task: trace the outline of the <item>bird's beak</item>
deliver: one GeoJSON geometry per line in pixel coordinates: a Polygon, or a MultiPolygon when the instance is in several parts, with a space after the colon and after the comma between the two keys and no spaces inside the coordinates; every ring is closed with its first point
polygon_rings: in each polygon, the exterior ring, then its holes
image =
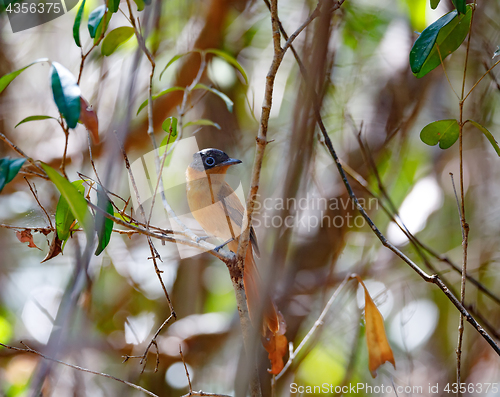
{"type": "Polygon", "coordinates": [[[217,166],[228,166],[237,164],[242,163],[242,161],[237,159],[230,158],[221,163],[217,166]]]}

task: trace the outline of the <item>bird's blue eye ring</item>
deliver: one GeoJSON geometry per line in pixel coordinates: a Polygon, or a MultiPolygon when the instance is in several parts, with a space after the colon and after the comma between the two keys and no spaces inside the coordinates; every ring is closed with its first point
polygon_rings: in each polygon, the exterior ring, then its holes
{"type": "Polygon", "coordinates": [[[215,163],[215,161],[213,157],[207,157],[205,160],[205,164],[208,166],[213,166],[215,163]]]}

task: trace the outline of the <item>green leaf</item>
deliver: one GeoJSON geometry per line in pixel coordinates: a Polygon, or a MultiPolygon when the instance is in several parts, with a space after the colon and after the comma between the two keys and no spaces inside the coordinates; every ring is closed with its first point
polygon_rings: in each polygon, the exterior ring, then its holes
{"type": "Polygon", "coordinates": [[[73,28],[73,34],[74,40],[77,46],[81,48],[80,35],[80,29],[81,21],[83,14],[85,4],[86,0],[83,0],[77,12],[74,23],[73,28]]]}
{"type": "MultiPolygon", "coordinates": [[[[159,93],[152,96],[153,101],[154,100],[164,95],[174,91],[185,91],[185,88],[176,86],[177,87],[172,87],[164,90],[159,93]]],[[[137,112],[137,116],[148,104],[148,99],[146,99],[140,106],[137,112]]]]}
{"type": "MultiPolygon", "coordinates": [[[[62,241],[64,241],[68,239],[70,235],[70,229],[76,218],[70,208],[67,200],[61,195],[57,204],[55,216],[56,230],[58,238],[62,241]]],[[[83,197],[85,192],[85,188],[83,185],[84,180],[77,180],[71,183],[77,190],[83,197]]]]}
{"type": "Polygon", "coordinates": [[[49,61],[49,59],[47,58],[42,58],[34,61],[28,65],[22,68],[10,73],[5,75],[0,78],[0,93],[20,74],[25,70],[36,63],[45,62],[49,61]]]}
{"type": "Polygon", "coordinates": [[[12,160],[8,157],[0,159],[0,192],[2,191],[6,184],[13,180],[18,173],[22,166],[26,160],[25,158],[13,159],[12,160]]]}
{"type": "Polygon", "coordinates": [[[222,130],[221,129],[220,125],[210,120],[206,119],[199,119],[201,120],[192,121],[185,124],[184,127],[186,127],[194,125],[209,126],[213,126],[220,130],[222,130]]]}
{"type": "Polygon", "coordinates": [[[131,217],[126,214],[121,215],[123,214],[116,212],[114,212],[114,217],[118,218],[124,221],[125,222],[130,224],[134,226],[138,226],[140,225],[135,222],[133,222],[131,217]]]}
{"type": "Polygon", "coordinates": [[[176,55],[172,58],[169,61],[165,67],[162,71],[160,75],[159,81],[160,79],[161,81],[162,76],[169,66],[179,59],[188,54],[192,52],[191,51],[185,53],[176,55]]]}
{"type": "Polygon", "coordinates": [[[227,62],[235,67],[242,75],[244,79],[246,84],[248,84],[248,79],[247,75],[245,71],[239,62],[233,57],[227,53],[223,51],[216,49],[209,49],[204,52],[209,53],[211,53],[223,59],[227,62]]]}
{"type": "Polygon", "coordinates": [[[226,95],[218,90],[214,88],[209,87],[203,84],[198,84],[193,88],[196,89],[201,89],[206,90],[213,93],[221,98],[225,103],[229,112],[232,112],[233,106],[234,104],[232,100],[226,95]]]}
{"type": "Polygon", "coordinates": [[[94,41],[93,39],[94,45],[98,45],[98,44],[104,36],[104,34],[108,28],[109,22],[113,14],[107,9],[101,21],[98,25],[95,34],[94,41]]]}
{"type": "Polygon", "coordinates": [[[498,144],[498,143],[493,136],[485,127],[478,123],[472,120],[466,120],[472,124],[482,132],[489,141],[495,150],[498,155],[500,156],[500,148],[498,144]]]}
{"type": "Polygon", "coordinates": [[[66,120],[69,128],[75,128],[78,122],[80,115],[80,100],[81,92],[74,76],[67,69],[57,62],[53,62],[51,70],[51,83],[54,100],[60,112],[66,120]]]}
{"type": "Polygon", "coordinates": [[[443,60],[460,46],[465,39],[469,31],[472,12],[471,6],[467,6],[467,11],[465,15],[461,14],[454,10],[445,15],[429,26],[423,31],[415,42],[410,53],[410,63],[412,71],[418,78],[422,77],[440,65],[441,59],[443,60]]]}
{"type": "MultiPolygon", "coordinates": [[[[178,133],[177,130],[177,126],[178,122],[177,118],[176,118],[172,116],[164,120],[162,124],[162,129],[169,134],[170,130],[170,128],[172,128],[172,132],[170,135],[170,139],[174,139],[176,138],[178,133]]],[[[167,135],[161,143],[160,146],[163,146],[168,144],[167,140],[168,140],[169,136],[167,135]]]]}
{"type": "MultiPolygon", "coordinates": [[[[177,126],[178,122],[177,118],[173,117],[168,117],[162,124],[162,129],[168,133],[161,142],[159,150],[159,156],[162,157],[166,151],[170,149],[178,136],[177,126]],[[172,132],[169,137],[170,128],[172,128],[172,132]]],[[[172,157],[172,153],[170,153],[165,160],[164,167],[168,167],[171,161],[172,157]]]]}
{"type": "Polygon", "coordinates": [[[439,143],[439,147],[442,149],[446,149],[452,146],[457,140],[459,136],[459,127],[458,122],[454,119],[448,119],[433,122],[424,127],[421,132],[420,135],[421,140],[428,145],[433,146],[439,143]]]}
{"type": "Polygon", "coordinates": [[[440,0],[430,0],[430,5],[432,9],[436,9],[440,2],[440,0]]]}
{"type": "Polygon", "coordinates": [[[142,11],[144,9],[145,5],[144,0],[134,0],[134,3],[135,1],[137,7],[137,11],[142,11]]]}
{"type": "Polygon", "coordinates": [[[14,128],[16,128],[20,125],[27,122],[40,120],[53,119],[57,121],[58,119],[51,116],[41,115],[33,115],[35,116],[31,116],[27,117],[18,123],[14,128]]]}
{"type": "Polygon", "coordinates": [[[465,14],[466,12],[466,0],[452,0],[453,3],[455,7],[460,14],[465,14]]]}
{"type": "Polygon", "coordinates": [[[100,24],[102,20],[106,10],[106,6],[105,5],[101,5],[95,9],[90,13],[88,23],[88,28],[91,39],[96,37],[97,29],[100,24]]]}
{"type": "Polygon", "coordinates": [[[120,27],[113,30],[109,32],[102,42],[101,51],[102,55],[107,56],[111,55],[117,48],[119,46],[129,40],[134,34],[134,28],[125,26],[124,27],[120,27]]]}
{"type": "MultiPolygon", "coordinates": [[[[96,249],[95,254],[97,256],[106,248],[110,240],[114,222],[111,219],[107,218],[101,213],[97,210],[96,215],[95,224],[97,232],[98,238],[98,245],[96,249]]],[[[101,185],[97,184],[97,197],[98,195],[97,205],[101,210],[106,211],[109,215],[114,215],[113,206],[107,195],[101,185]]]]}
{"type": "Polygon", "coordinates": [[[113,13],[115,13],[118,11],[120,3],[120,0],[109,0],[108,2],[108,6],[109,10],[113,13]]]}
{"type": "Polygon", "coordinates": [[[88,242],[92,239],[94,228],[92,215],[91,214],[87,207],[87,202],[76,187],[62,176],[50,166],[42,162],[41,165],[51,180],[55,185],[68,204],[73,215],[78,221],[80,225],[86,232],[88,242]]]}

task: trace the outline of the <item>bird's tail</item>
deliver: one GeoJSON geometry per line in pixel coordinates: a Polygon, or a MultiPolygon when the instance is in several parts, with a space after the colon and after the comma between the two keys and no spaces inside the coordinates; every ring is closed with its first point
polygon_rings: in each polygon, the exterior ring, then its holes
{"type": "Polygon", "coordinates": [[[260,323],[258,316],[259,312],[263,313],[261,333],[263,345],[268,353],[271,364],[271,369],[269,372],[273,374],[277,374],[283,369],[283,357],[287,351],[287,340],[285,335],[286,329],[286,324],[282,315],[277,309],[275,304],[267,291],[261,291],[262,285],[259,273],[255,263],[251,243],[246,255],[244,270],[244,283],[250,318],[255,327],[260,323]]]}

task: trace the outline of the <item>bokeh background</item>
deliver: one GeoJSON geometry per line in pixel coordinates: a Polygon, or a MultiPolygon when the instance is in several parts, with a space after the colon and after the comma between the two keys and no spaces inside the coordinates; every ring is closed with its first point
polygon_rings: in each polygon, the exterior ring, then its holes
{"type": "MultiPolygon", "coordinates": [[[[428,273],[439,273],[454,292],[459,291],[460,275],[450,264],[461,267],[461,227],[449,172],[459,175],[458,143],[447,150],[427,146],[419,140],[420,129],[434,120],[458,118],[458,101],[450,85],[459,93],[463,76],[464,46],[446,60],[447,78],[440,67],[420,80],[411,75],[407,56],[418,33],[453,7],[445,0],[433,11],[426,0],[347,0],[326,22],[317,19],[294,42],[312,78],[306,85],[289,50],[276,77],[266,153],[263,167],[256,227],[262,257],[258,263],[287,322],[287,338],[297,346],[318,317],[329,297],[349,272],[361,275],[386,321],[386,330],[395,355],[397,370],[386,363],[373,380],[368,369],[362,312],[363,295],[352,281],[340,294],[319,330],[275,387],[276,395],[290,396],[290,385],[350,384],[422,386],[424,390],[403,395],[430,395],[428,384],[441,386],[455,381],[458,312],[439,289],[427,283],[379,242],[354,209],[316,127],[307,91],[312,85],[321,96],[323,120],[333,144],[350,175],[350,182],[382,233],[428,273]],[[405,225],[435,256],[424,250],[425,261],[382,208],[397,211],[405,225]],[[292,228],[282,222],[289,215],[292,228]]],[[[206,253],[181,260],[176,245],[155,243],[163,261],[158,264],[179,318],[160,333],[158,372],[154,372],[156,357],[151,353],[145,370],[136,358],[123,363],[123,355],[141,355],[156,329],[169,316],[169,308],[153,268],[145,236],[114,234],[105,253],[91,259],[84,284],[67,319],[65,342],[57,352],[58,359],[134,382],[161,396],[179,396],[188,392],[186,373],[178,351],[181,344],[194,390],[233,395],[243,346],[234,294],[226,265],[206,253]]],[[[238,60],[248,75],[248,85],[234,67],[219,57],[210,57],[202,82],[224,92],[235,104],[231,113],[219,97],[201,92],[192,96],[183,121],[209,119],[221,126],[186,127],[183,138],[195,137],[199,148],[217,147],[244,162],[229,172],[247,194],[267,74],[273,55],[269,11],[264,2],[249,0],[155,0],[140,13],[133,10],[150,29],[146,42],[158,65],[153,91],[190,84],[200,67],[200,54],[188,54],[169,67],[160,81],[159,73],[173,56],[194,49],[220,48],[238,60]]],[[[77,266],[76,253],[85,238],[77,233],[67,244],[62,255],[40,264],[48,251],[51,235],[33,234],[39,250],[18,242],[14,230],[2,227],[0,231],[0,342],[18,347],[20,341],[49,356],[46,346],[77,266]]],[[[101,144],[92,148],[97,171],[108,176],[108,188],[126,200],[131,195],[123,158],[112,154],[117,145],[115,129],[126,136],[125,147],[132,163],[151,151],[145,110],[136,115],[137,108],[147,97],[150,68],[134,37],[107,58],[97,48],[87,58],[80,85],[84,96],[98,114],[101,144]]],[[[489,333],[499,340],[499,329],[500,160],[482,134],[466,125],[464,139],[464,162],[467,220],[470,226],[469,274],[491,292],[489,297],[468,282],[466,304],[489,333]]],[[[50,88],[48,63],[34,65],[18,77],[0,96],[0,130],[32,158],[59,167],[64,147],[64,133],[53,119],[14,126],[25,117],[38,114],[58,116],[50,88]]],[[[0,16],[0,76],[45,56],[78,74],[81,54],[71,35],[77,8],[49,23],[13,35],[5,11],[0,16]]],[[[474,15],[466,85],[469,89],[493,62],[500,34],[498,1],[482,1],[474,15]]],[[[138,396],[143,394],[112,380],[55,365],[43,386],[43,396],[138,396]]],[[[21,174],[0,194],[0,224],[19,227],[46,227],[48,223],[21,174]]],[[[36,355],[0,348],[0,397],[28,396],[44,361],[36,355]]],[[[462,381],[475,384],[500,380],[500,359],[475,330],[466,323],[462,364],[462,381]]],[[[480,83],[464,106],[465,117],[478,121],[499,138],[499,84],[495,70],[480,83]]],[[[78,178],[77,171],[92,177],[86,128],[79,126],[70,132],[67,171],[71,181],[78,178]]],[[[288,0],[279,2],[279,18],[290,35],[317,6],[314,1],[288,0]]],[[[158,140],[166,136],[160,125],[166,117],[177,116],[182,94],[174,93],[154,101],[154,125],[158,140]]],[[[43,205],[53,217],[59,195],[52,183],[31,177],[43,205]]],[[[271,395],[271,383],[265,351],[259,347],[259,366],[264,395],[271,395]]],[[[81,32],[84,50],[92,46],[85,27],[89,13],[101,3],[87,0],[81,32]]],[[[113,15],[109,30],[129,23],[121,12],[113,15]]],[[[173,193],[172,201],[182,209],[182,187],[173,193]]],[[[0,141],[0,157],[17,155],[0,141]]],[[[182,182],[184,171],[177,166],[171,177],[182,182]]],[[[490,388],[486,396],[500,395],[490,388]]],[[[356,395],[376,395],[362,390],[356,395]]]]}

